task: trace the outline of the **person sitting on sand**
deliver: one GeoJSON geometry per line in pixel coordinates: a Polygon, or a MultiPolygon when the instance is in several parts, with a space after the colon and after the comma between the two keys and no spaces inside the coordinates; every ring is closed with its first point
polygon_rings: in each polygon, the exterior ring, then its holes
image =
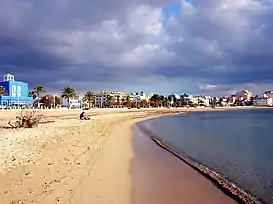
{"type": "Polygon", "coordinates": [[[80,120],[90,120],[90,118],[88,118],[85,114],[85,112],[82,112],[80,115],[80,120]]]}

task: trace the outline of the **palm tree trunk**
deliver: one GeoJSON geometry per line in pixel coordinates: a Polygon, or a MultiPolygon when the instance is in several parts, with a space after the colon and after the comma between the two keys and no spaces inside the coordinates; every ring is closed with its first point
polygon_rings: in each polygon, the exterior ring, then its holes
{"type": "Polygon", "coordinates": [[[37,108],[40,108],[39,98],[39,94],[37,92],[37,108]]]}
{"type": "Polygon", "coordinates": [[[67,108],[70,109],[70,100],[71,99],[67,98],[67,108]]]}

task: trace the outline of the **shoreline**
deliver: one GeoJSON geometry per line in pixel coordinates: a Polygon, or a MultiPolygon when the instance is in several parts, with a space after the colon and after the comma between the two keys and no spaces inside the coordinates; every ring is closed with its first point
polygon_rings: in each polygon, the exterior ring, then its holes
{"type": "Polygon", "coordinates": [[[168,203],[177,204],[183,203],[194,204],[198,203],[209,204],[233,204],[238,203],[232,198],[226,195],[209,180],[194,169],[175,156],[171,154],[161,147],[155,144],[154,141],[147,137],[133,124],[132,127],[135,133],[132,137],[132,141],[134,153],[131,163],[132,190],[132,204],[153,203],[164,204],[168,203]]]}
{"type": "MultiPolygon", "coordinates": [[[[116,200],[120,204],[136,203],[129,199],[132,197],[130,189],[134,187],[142,188],[138,185],[132,184],[132,179],[130,173],[130,163],[134,156],[131,126],[138,122],[169,115],[188,113],[187,109],[153,109],[143,110],[139,110],[101,111],[97,110],[87,111],[87,114],[91,116],[91,121],[78,121],[78,115],[81,110],[75,111],[45,111],[46,116],[53,122],[39,125],[37,128],[16,130],[12,129],[1,129],[4,137],[0,137],[2,146],[8,149],[1,149],[4,165],[3,170],[7,169],[0,174],[0,200],[4,203],[70,203],[79,203],[83,204],[93,202],[99,204],[109,203],[112,200],[116,200]]],[[[159,151],[171,160],[176,160],[177,167],[191,169],[198,178],[193,177],[193,181],[198,180],[202,180],[202,182],[209,183],[207,179],[201,175],[199,177],[196,171],[180,161],[175,157],[153,143],[153,141],[145,137],[144,145],[148,145],[148,155],[142,155],[142,159],[149,155],[153,155],[149,148],[159,151]]],[[[214,185],[206,184],[212,187],[206,188],[208,195],[212,192],[216,192],[217,196],[213,193],[210,199],[220,197],[228,200],[228,196],[214,190],[214,185]]],[[[7,113],[0,116],[4,122],[11,117],[7,113]]],[[[155,154],[151,162],[160,163],[160,159],[155,154]]],[[[165,190],[163,185],[158,190],[170,195],[169,189],[165,190]]],[[[200,196],[205,193],[199,189],[198,183],[193,183],[199,191],[192,190],[200,192],[200,196]]],[[[162,168],[169,171],[174,171],[163,164],[162,168]]],[[[169,182],[170,175],[166,173],[165,180],[169,182]]],[[[149,165],[145,163],[139,167],[149,165]]],[[[147,170],[147,174],[154,172],[147,170]]],[[[181,187],[179,182],[176,187],[181,187]]],[[[14,118],[14,112],[10,115],[14,118]]],[[[198,197],[199,192],[194,197],[198,197]]],[[[199,111],[206,111],[202,109],[199,111]]]]}
{"type": "MultiPolygon", "coordinates": [[[[149,118],[151,119],[144,120],[136,123],[135,125],[138,130],[145,136],[154,142],[158,146],[174,156],[178,158],[197,172],[199,173],[210,181],[225,194],[235,200],[239,203],[246,204],[261,204],[265,202],[261,199],[255,197],[237,185],[232,181],[224,177],[220,174],[213,170],[196,161],[192,158],[176,151],[166,142],[161,139],[156,135],[139,123],[146,122],[156,118],[149,118]]],[[[188,111],[187,113],[196,112],[200,112],[198,111],[188,111]]],[[[163,116],[158,117],[167,117],[168,115],[163,116]]],[[[218,109],[217,111],[222,111],[218,109]]],[[[231,109],[226,109],[229,110],[231,109]]],[[[210,110],[213,111],[215,110],[210,110]]],[[[180,113],[183,114],[185,113],[180,113]]]]}

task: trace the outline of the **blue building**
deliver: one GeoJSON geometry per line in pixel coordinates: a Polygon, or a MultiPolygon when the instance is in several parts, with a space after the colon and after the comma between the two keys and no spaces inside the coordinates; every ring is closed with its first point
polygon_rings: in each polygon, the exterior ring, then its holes
{"type": "Polygon", "coordinates": [[[20,106],[29,105],[33,103],[33,99],[30,97],[28,97],[29,89],[28,90],[28,85],[29,84],[18,81],[15,81],[15,80],[14,76],[10,74],[7,74],[3,76],[3,80],[4,81],[0,82],[0,86],[2,86],[5,88],[6,92],[6,94],[2,96],[0,96],[0,103],[1,107],[6,106],[20,106]]]}

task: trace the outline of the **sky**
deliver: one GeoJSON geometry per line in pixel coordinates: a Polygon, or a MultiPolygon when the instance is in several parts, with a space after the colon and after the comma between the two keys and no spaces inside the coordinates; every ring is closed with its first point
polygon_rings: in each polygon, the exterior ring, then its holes
{"type": "Polygon", "coordinates": [[[89,90],[96,92],[102,90],[132,92],[144,91],[148,93],[182,93],[187,92],[195,94],[216,95],[227,95],[243,89],[249,89],[259,94],[266,90],[273,90],[273,0],[132,0],[39,0],[0,0],[0,75],[7,73],[14,74],[17,80],[28,82],[31,87],[37,84],[43,85],[47,91],[58,93],[65,87],[69,86],[75,89],[81,94],[89,90]]]}

